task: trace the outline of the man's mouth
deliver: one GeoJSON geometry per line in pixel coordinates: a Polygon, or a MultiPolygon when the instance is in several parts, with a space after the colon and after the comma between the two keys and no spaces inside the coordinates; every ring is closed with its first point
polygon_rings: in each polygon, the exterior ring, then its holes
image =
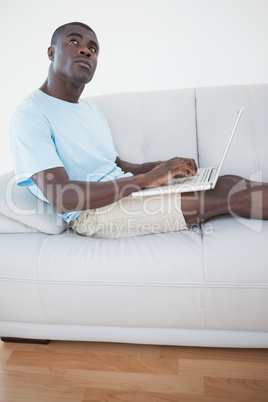
{"type": "Polygon", "coordinates": [[[80,59],[76,60],[76,63],[82,67],[90,70],[92,69],[91,64],[88,60],[87,60],[80,59]]]}

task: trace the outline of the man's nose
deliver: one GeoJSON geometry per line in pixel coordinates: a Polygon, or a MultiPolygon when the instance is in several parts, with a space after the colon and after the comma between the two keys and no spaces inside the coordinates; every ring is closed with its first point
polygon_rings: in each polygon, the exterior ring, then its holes
{"type": "Polygon", "coordinates": [[[79,52],[80,55],[90,57],[91,55],[91,53],[89,49],[87,48],[82,48],[84,49],[80,49],[79,52]]]}

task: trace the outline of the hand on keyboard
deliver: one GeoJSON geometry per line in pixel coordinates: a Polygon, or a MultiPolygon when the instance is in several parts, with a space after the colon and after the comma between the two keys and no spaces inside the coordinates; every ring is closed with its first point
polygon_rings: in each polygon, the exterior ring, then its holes
{"type": "Polygon", "coordinates": [[[180,158],[176,157],[178,158],[173,158],[167,161],[162,162],[153,169],[145,174],[146,178],[148,178],[148,183],[146,187],[155,187],[160,185],[166,182],[171,178],[178,175],[182,175],[184,177],[189,177],[193,176],[197,172],[197,168],[194,160],[187,158],[180,158]]]}

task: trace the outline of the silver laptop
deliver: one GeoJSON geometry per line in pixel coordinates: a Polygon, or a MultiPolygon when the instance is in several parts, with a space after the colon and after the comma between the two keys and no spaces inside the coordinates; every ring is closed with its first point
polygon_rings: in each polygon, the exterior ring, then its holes
{"type": "Polygon", "coordinates": [[[214,188],[216,184],[222,167],[229,149],[231,143],[237,128],[241,115],[243,111],[243,106],[238,113],[238,115],[232,128],[225,148],[220,162],[218,168],[199,168],[196,174],[190,177],[181,176],[173,178],[169,180],[160,186],[152,188],[147,188],[133,192],[132,197],[149,196],[179,192],[179,193],[186,192],[200,191],[212,189],[214,188]]]}

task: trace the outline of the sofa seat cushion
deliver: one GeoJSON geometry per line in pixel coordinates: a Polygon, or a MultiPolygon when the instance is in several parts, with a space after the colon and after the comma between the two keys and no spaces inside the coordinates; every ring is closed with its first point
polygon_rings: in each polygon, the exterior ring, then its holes
{"type": "Polygon", "coordinates": [[[268,221],[253,220],[223,216],[206,222],[202,225],[203,235],[203,245],[206,285],[205,302],[206,309],[205,324],[207,329],[221,329],[244,330],[253,329],[257,331],[268,331],[267,307],[268,301],[268,271],[267,267],[268,255],[267,241],[268,237],[268,221]]]}
{"type": "Polygon", "coordinates": [[[268,300],[267,248],[264,243],[268,233],[268,222],[262,222],[263,236],[232,218],[222,217],[206,223],[203,232],[195,231],[187,231],[138,237],[113,239],[98,239],[81,237],[70,230],[57,236],[50,236],[39,233],[29,233],[22,236],[18,234],[5,235],[0,244],[2,264],[0,283],[0,303],[6,302],[8,296],[12,302],[7,307],[6,316],[13,321],[21,322],[26,319],[30,322],[37,317],[39,323],[58,325],[71,325],[130,328],[197,329],[243,331],[268,331],[266,307],[268,300]],[[10,296],[18,293],[28,295],[22,299],[27,308],[22,311],[20,298],[10,296]],[[16,251],[16,255],[7,248],[11,243],[16,251]],[[257,251],[258,259],[255,261],[253,250],[257,251]]]}
{"type": "MultiPolygon", "coordinates": [[[[38,306],[38,293],[40,299],[39,304],[43,309],[45,317],[44,323],[70,325],[68,324],[128,327],[192,328],[203,328],[203,291],[204,273],[202,247],[202,237],[199,232],[187,231],[178,233],[158,234],[139,237],[112,239],[98,239],[81,237],[73,232],[68,231],[57,236],[50,236],[39,233],[30,233],[23,235],[23,242],[20,234],[5,235],[0,246],[3,264],[0,286],[0,303],[2,289],[6,289],[2,296],[14,293],[18,287],[27,297],[28,306],[27,315],[30,322],[32,298],[34,309],[33,316],[38,306]],[[10,242],[24,261],[23,266],[7,249],[10,242]],[[24,257],[26,242],[29,258],[24,257]]],[[[12,320],[21,322],[25,318],[17,299],[7,307],[8,315],[12,320]]]]}
{"type": "Polygon", "coordinates": [[[208,221],[202,224],[204,259],[206,270],[206,281],[213,283],[217,282],[220,283],[239,284],[246,283],[255,285],[262,284],[268,288],[268,271],[267,267],[268,255],[267,238],[268,240],[268,221],[266,221],[227,216],[219,216],[208,221]]]}

